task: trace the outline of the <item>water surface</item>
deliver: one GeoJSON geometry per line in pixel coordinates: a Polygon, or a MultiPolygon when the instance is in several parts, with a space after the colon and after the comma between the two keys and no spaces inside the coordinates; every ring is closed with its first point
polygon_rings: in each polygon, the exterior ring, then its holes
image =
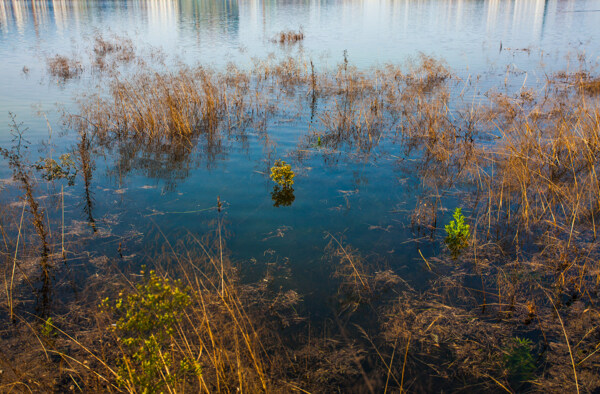
{"type": "MultiPolygon", "coordinates": [[[[548,73],[577,66],[577,54],[585,53],[589,62],[598,61],[600,41],[592,39],[599,34],[600,1],[210,1],[206,0],[64,1],[1,1],[0,13],[0,144],[7,148],[11,143],[9,110],[28,128],[27,137],[32,143],[31,161],[48,153],[36,153],[42,139],[49,140],[55,154],[73,150],[78,137],[62,125],[60,112],[73,110],[76,97],[105,83],[102,76],[87,72],[70,81],[58,81],[47,73],[46,59],[57,54],[80,57],[85,65],[95,34],[129,36],[136,47],[161,49],[170,63],[202,64],[221,69],[230,61],[249,68],[253,58],[290,55],[313,59],[318,69],[334,68],[346,56],[349,63],[362,69],[405,62],[422,52],[440,59],[463,78],[480,75],[481,90],[502,84],[509,73],[515,85],[542,86],[548,73]],[[303,28],[306,38],[299,44],[283,47],[270,41],[280,30],[303,28]]],[[[309,154],[300,161],[293,155],[310,124],[310,109],[306,103],[298,116],[289,121],[278,117],[267,126],[270,143],[256,130],[226,138],[216,147],[202,143],[189,155],[179,162],[140,153],[128,158],[116,148],[94,158],[90,205],[80,180],[67,192],[66,207],[67,222],[72,229],[82,227],[91,236],[87,249],[116,259],[120,252],[132,258],[120,264],[143,264],[163,249],[164,237],[175,242],[184,234],[202,235],[215,230],[215,222],[222,216],[226,231],[226,244],[234,260],[241,265],[249,280],[261,278],[274,268],[282,286],[298,290],[305,298],[305,306],[318,309],[331,294],[331,268],[322,260],[329,234],[335,234],[381,267],[390,267],[413,284],[421,283],[426,276],[418,249],[428,257],[440,252],[440,241],[414,233],[408,214],[429,190],[412,170],[397,160],[402,154],[391,142],[380,144],[367,156],[309,154]],[[272,182],[268,179],[268,165],[276,158],[285,158],[296,169],[295,199],[290,206],[275,207],[271,197],[272,182]],[[218,196],[226,206],[220,215],[214,209],[218,196]]],[[[444,222],[458,203],[450,193],[439,208],[444,222]]],[[[40,195],[57,193],[56,187],[42,185],[40,195]]],[[[3,161],[0,178],[10,178],[10,170],[3,161]]],[[[48,208],[49,215],[59,215],[58,209],[48,208]]],[[[16,198],[14,193],[5,192],[5,199],[16,198]]]]}

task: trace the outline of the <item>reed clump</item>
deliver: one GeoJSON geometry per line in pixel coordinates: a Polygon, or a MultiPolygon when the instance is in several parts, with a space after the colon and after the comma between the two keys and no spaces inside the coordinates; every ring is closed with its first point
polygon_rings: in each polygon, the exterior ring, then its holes
{"type": "Polygon", "coordinates": [[[107,39],[100,34],[94,37],[93,52],[96,57],[96,65],[100,66],[105,64],[104,59],[108,56],[112,56],[116,61],[125,62],[131,62],[135,57],[135,50],[132,40],[126,37],[115,36],[111,39],[107,39]]]}
{"type": "Polygon", "coordinates": [[[59,78],[64,81],[79,76],[83,71],[83,66],[78,60],[64,56],[60,55],[55,56],[47,59],[47,65],[50,75],[59,78]]]}
{"type": "Polygon", "coordinates": [[[375,76],[348,65],[347,60],[334,71],[317,74],[307,61],[290,57],[277,61],[271,59],[256,61],[251,69],[244,71],[230,64],[224,73],[200,67],[181,67],[174,71],[158,72],[141,65],[137,75],[113,78],[107,98],[101,96],[91,97],[82,102],[81,111],[71,119],[73,128],[84,127],[103,139],[112,138],[144,140],[148,145],[167,146],[183,145],[194,146],[198,137],[243,130],[248,127],[264,129],[268,119],[289,111],[285,96],[295,97],[301,92],[312,92],[314,106],[320,100],[328,110],[319,115],[322,139],[325,147],[337,150],[349,142],[367,153],[385,137],[384,130],[397,130],[406,134],[413,133],[415,138],[421,138],[419,131],[425,126],[431,134],[432,148],[438,150],[435,154],[448,156],[452,151],[461,152],[451,146],[443,147],[437,140],[450,138],[452,143],[457,140],[456,130],[446,111],[448,100],[447,70],[433,59],[423,56],[408,74],[403,74],[397,69],[375,70],[375,76]],[[400,122],[402,114],[407,117],[400,122]]]}
{"type": "MultiPolygon", "coordinates": [[[[494,146],[487,149],[484,156],[488,163],[482,188],[489,197],[486,215],[489,223],[511,223],[511,232],[532,233],[544,245],[554,238],[558,244],[564,242],[567,249],[586,239],[593,240],[596,236],[596,224],[599,206],[599,182],[596,175],[599,150],[598,116],[600,111],[597,101],[584,99],[580,90],[556,88],[545,92],[533,102],[526,102],[501,95],[495,97],[494,122],[500,134],[500,140],[494,146]]],[[[524,242],[530,243],[532,239],[523,238],[524,242]]]]}
{"type": "Polygon", "coordinates": [[[592,95],[596,95],[600,94],[600,78],[594,78],[590,79],[582,80],[581,85],[581,89],[588,94],[592,95]]]}
{"type": "Polygon", "coordinates": [[[135,47],[131,39],[125,36],[113,35],[108,38],[99,33],[94,37],[90,57],[90,63],[93,69],[101,72],[116,73],[120,66],[131,63],[135,60],[142,61],[142,59],[137,55],[135,47]]]}
{"type": "Polygon", "coordinates": [[[553,76],[549,82],[557,87],[568,88],[574,86],[578,88],[585,94],[592,96],[597,96],[600,92],[600,77],[596,76],[585,67],[585,59],[580,59],[581,65],[579,71],[571,72],[559,72],[553,75],[553,76]]]}
{"type": "Polygon", "coordinates": [[[164,75],[148,72],[125,81],[114,79],[110,89],[110,99],[97,99],[86,104],[83,113],[88,121],[86,124],[94,130],[95,134],[102,138],[136,139],[150,143],[169,144],[189,144],[195,135],[203,131],[210,132],[216,128],[220,119],[224,103],[223,98],[219,93],[210,74],[202,69],[194,70],[185,70],[164,75]]]}
{"type": "Polygon", "coordinates": [[[272,41],[276,42],[280,44],[293,44],[304,40],[305,36],[301,28],[300,30],[296,31],[291,30],[283,31],[279,32],[276,36],[272,41]]]}

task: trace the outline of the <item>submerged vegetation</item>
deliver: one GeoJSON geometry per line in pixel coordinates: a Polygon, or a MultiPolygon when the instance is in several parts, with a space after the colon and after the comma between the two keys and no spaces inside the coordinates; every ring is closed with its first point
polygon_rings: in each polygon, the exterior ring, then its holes
{"type": "Polygon", "coordinates": [[[508,371],[509,381],[515,382],[511,386],[518,388],[518,384],[530,380],[534,376],[533,374],[536,368],[534,356],[531,351],[532,347],[532,342],[529,340],[516,337],[508,348],[504,358],[505,365],[508,371]]]}
{"type": "MultiPolygon", "coordinates": [[[[351,66],[346,54],[337,68],[318,70],[309,58],[258,59],[248,70],[229,65],[225,71],[204,67],[137,64],[134,72],[105,74],[106,89],[80,98],[77,109],[64,114],[65,127],[78,138],[68,152],[30,164],[24,151],[23,128],[14,120],[15,146],[1,151],[21,192],[2,198],[21,198],[22,204],[3,204],[1,222],[3,267],[0,324],[3,340],[0,391],[212,392],[325,392],[351,390],[359,392],[423,392],[443,388],[482,391],[559,391],[596,392],[600,387],[600,310],[597,305],[600,277],[597,225],[600,214],[600,105],[593,76],[585,70],[549,76],[541,87],[505,92],[494,89],[481,96],[471,81],[458,78],[440,61],[424,55],[404,66],[390,65],[364,71],[351,66]],[[204,209],[214,231],[202,237],[179,229],[110,234],[93,213],[95,160],[108,162],[109,172],[119,179],[136,170],[151,179],[185,180],[200,160],[209,167],[227,154],[229,141],[262,143],[270,157],[273,151],[272,125],[291,119],[310,124],[289,156],[293,166],[278,159],[270,169],[275,207],[294,203],[294,178],[309,158],[323,161],[326,170],[352,161],[391,165],[398,174],[411,174],[417,196],[402,218],[397,209],[385,211],[414,232],[414,239],[398,240],[415,246],[411,259],[421,265],[421,283],[388,261],[387,254],[353,248],[342,234],[327,234],[319,269],[325,270],[331,290],[326,297],[332,313],[315,318],[303,301],[313,290],[299,294],[283,258],[270,262],[271,248],[262,253],[263,261],[240,262],[229,257],[226,203],[204,209]],[[80,187],[84,217],[94,233],[76,232],[76,219],[65,220],[65,192],[56,201],[42,204],[42,185],[51,191],[56,185],[80,187]],[[437,219],[458,201],[469,215],[468,224],[459,207],[444,232],[437,219]],[[126,253],[139,238],[143,256],[126,253]],[[60,287],[65,296],[50,298],[52,286],[60,287]],[[137,263],[153,265],[140,275],[137,263]],[[43,313],[31,308],[42,302],[43,313]]],[[[98,67],[111,55],[116,62],[134,62],[136,53],[127,40],[110,41],[96,38],[93,49],[98,67]]],[[[267,238],[283,238],[288,230],[283,227],[267,238]]],[[[347,209],[352,192],[343,191],[347,209]]]]}

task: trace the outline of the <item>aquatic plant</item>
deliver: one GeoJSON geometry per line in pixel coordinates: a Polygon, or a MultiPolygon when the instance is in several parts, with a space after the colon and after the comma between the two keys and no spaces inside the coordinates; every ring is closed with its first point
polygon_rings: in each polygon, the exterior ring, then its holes
{"type": "Polygon", "coordinates": [[[45,338],[49,339],[49,338],[57,336],[57,332],[54,328],[54,323],[52,317],[48,317],[44,322],[43,327],[42,325],[41,333],[45,338]]]}
{"type": "Polygon", "coordinates": [[[85,203],[83,209],[88,221],[94,232],[97,232],[96,223],[93,213],[93,193],[91,189],[91,184],[93,176],[94,163],[91,156],[91,142],[86,130],[80,130],[80,138],[77,145],[77,153],[79,165],[81,169],[81,173],[83,178],[84,194],[84,199],[85,203]]]}
{"type": "Polygon", "coordinates": [[[291,44],[296,43],[303,40],[305,36],[303,30],[299,29],[298,31],[294,31],[290,30],[286,31],[282,31],[271,41],[277,42],[281,44],[291,44]]]}
{"type": "MultiPolygon", "coordinates": [[[[215,134],[226,106],[225,91],[219,88],[219,81],[210,71],[200,68],[183,68],[177,71],[159,74],[152,70],[142,69],[140,73],[130,78],[123,79],[115,77],[110,85],[110,97],[93,97],[82,103],[81,114],[70,117],[69,121],[79,132],[88,131],[102,142],[109,144],[115,140],[126,141],[133,141],[137,144],[142,143],[149,147],[178,149],[182,146],[189,150],[199,134],[215,134]]],[[[218,135],[213,135],[213,139],[218,140],[218,135]]]]}
{"type": "Polygon", "coordinates": [[[120,63],[126,63],[132,61],[135,57],[135,50],[131,39],[114,35],[111,39],[106,39],[100,34],[94,37],[94,41],[93,51],[95,58],[93,63],[96,68],[103,69],[107,67],[114,68],[120,63]],[[112,62],[108,65],[106,60],[108,55],[112,55],[112,62]]]}
{"type": "Polygon", "coordinates": [[[36,169],[42,172],[42,177],[48,181],[52,181],[60,179],[67,179],[69,186],[73,186],[74,184],[77,173],[77,169],[75,163],[70,154],[67,153],[60,156],[58,162],[51,158],[40,159],[36,165],[36,169]]]}
{"type": "MultiPolygon", "coordinates": [[[[15,114],[9,113],[11,120],[11,129],[14,139],[14,143],[11,149],[0,148],[0,155],[6,159],[13,173],[13,178],[20,186],[24,193],[22,200],[27,204],[28,210],[31,214],[31,222],[37,233],[41,243],[40,262],[42,273],[43,289],[49,289],[50,283],[50,270],[51,266],[50,257],[50,233],[46,223],[46,216],[45,211],[40,205],[34,194],[35,178],[31,170],[32,166],[28,160],[25,152],[28,148],[29,144],[25,137],[26,128],[24,128],[23,123],[17,123],[15,114]]],[[[47,301],[45,297],[47,295],[44,291],[43,304],[47,301]]],[[[44,305],[41,309],[45,309],[44,305]]]]}
{"type": "Polygon", "coordinates": [[[504,356],[504,365],[508,372],[509,378],[512,381],[518,384],[531,379],[536,368],[535,359],[531,352],[533,343],[528,339],[516,337],[512,339],[512,340],[504,356]]]}
{"type": "Polygon", "coordinates": [[[195,360],[185,358],[174,361],[171,355],[165,356],[173,344],[172,337],[176,330],[183,312],[190,302],[190,297],[186,289],[182,289],[180,281],[173,281],[158,276],[153,270],[146,281],[136,286],[136,292],[129,295],[119,294],[119,298],[112,303],[107,299],[103,300],[102,308],[118,316],[114,331],[123,350],[123,355],[119,366],[117,379],[120,384],[134,392],[141,391],[145,393],[162,392],[164,384],[175,384],[188,373],[201,374],[201,367],[195,360]]]}
{"type": "MultiPolygon", "coordinates": [[[[334,154],[347,161],[359,157],[372,161],[371,152],[395,162],[418,180],[422,188],[411,218],[414,227],[434,230],[444,198],[457,191],[479,231],[472,231],[458,208],[446,230],[446,243],[455,258],[469,244],[475,252],[463,257],[466,263],[474,262],[476,269],[466,269],[462,263],[450,268],[434,258],[425,261],[436,277],[414,292],[407,283],[391,277],[392,270],[374,271],[381,248],[361,257],[356,250],[334,243],[335,278],[339,280],[339,321],[320,330],[315,340],[309,325],[307,342],[299,334],[292,347],[264,322],[262,290],[273,285],[271,278],[245,288],[231,281],[237,271],[217,257],[204,265],[193,259],[188,269],[168,273],[188,281],[190,301],[176,319],[176,329],[166,338],[144,334],[142,357],[157,368],[163,368],[161,351],[190,391],[231,392],[242,386],[249,392],[267,391],[277,384],[290,384],[280,391],[346,388],[364,378],[364,387],[373,384],[373,391],[403,389],[409,380],[412,391],[424,391],[438,383],[453,387],[516,388],[535,377],[537,386],[559,391],[574,375],[576,387],[592,391],[600,387],[596,333],[600,323],[594,299],[598,282],[598,248],[596,240],[600,187],[597,177],[599,157],[597,78],[571,74],[566,81],[551,79],[542,95],[526,87],[513,96],[491,93],[484,105],[470,104],[463,109],[455,95],[454,79],[440,62],[423,56],[410,70],[392,66],[364,72],[350,66],[346,55],[337,73],[325,70],[318,75],[302,59],[266,60],[250,71],[228,67],[226,74],[208,69],[183,67],[172,73],[141,69],[137,75],[113,80],[112,91],[86,106],[78,118],[85,125],[78,148],[88,209],[92,223],[90,190],[94,151],[90,141],[112,147],[118,141],[118,169],[131,172],[140,156],[146,159],[143,164],[165,173],[186,172],[197,140],[207,144],[205,158],[226,152],[220,145],[222,136],[236,135],[250,124],[266,134],[268,114],[287,114],[288,95],[312,93],[315,133],[308,134],[297,155],[322,154],[326,164],[335,165],[334,154]],[[355,310],[382,309],[385,328],[368,327],[375,344],[385,335],[386,346],[372,350],[356,344],[368,336],[351,331],[354,323],[362,324],[368,317],[350,320],[355,310]],[[391,309],[376,281],[403,285],[391,309]],[[531,368],[532,348],[546,341],[543,372],[535,376],[535,359],[531,368]],[[556,310],[538,298],[545,286],[551,286],[556,310]],[[398,158],[376,148],[389,140],[403,153],[398,158]],[[526,331],[531,340],[512,340],[515,330],[526,331]],[[486,239],[480,243],[469,240],[487,229],[486,239]],[[196,365],[185,360],[201,360],[203,373],[197,374],[196,365]],[[558,326],[556,312],[565,316],[565,327],[558,326]],[[395,357],[402,348],[404,364],[395,357]]],[[[137,390],[126,366],[144,367],[133,355],[138,349],[115,341],[103,346],[86,328],[72,323],[69,336],[88,339],[88,347],[108,366],[70,363],[70,356],[87,361],[89,353],[62,355],[69,367],[55,373],[20,375],[7,381],[49,380],[39,390],[60,391],[64,380],[73,381],[89,391],[99,391],[97,381],[107,382],[104,391],[119,390],[110,369],[117,371],[126,389],[137,390]],[[81,375],[97,373],[81,384],[81,375]]],[[[284,172],[278,175],[271,197],[276,205],[292,204],[294,191],[284,172]]],[[[101,292],[115,286],[108,270],[99,270],[98,279],[90,278],[101,292]]],[[[179,383],[157,373],[164,391],[176,390],[179,383]]],[[[162,265],[172,269],[183,255],[198,253],[195,247],[162,265]]],[[[90,312],[74,303],[71,314],[90,312]]],[[[4,252],[11,246],[10,235],[3,235],[4,252]]],[[[201,251],[208,254],[217,249],[214,244],[201,251]]],[[[117,324],[114,313],[106,324],[117,324]]],[[[16,351],[8,357],[20,361],[16,351]]]]}
{"type": "Polygon", "coordinates": [[[271,168],[270,178],[279,185],[283,187],[284,189],[289,188],[294,184],[294,180],[295,174],[290,165],[285,162],[281,160],[277,160],[271,168]]]}
{"type": "Polygon", "coordinates": [[[47,59],[47,66],[51,75],[59,78],[65,81],[69,79],[73,78],[77,76],[83,72],[83,68],[81,64],[78,60],[66,57],[66,56],[57,55],[47,59]]]}
{"type": "Polygon", "coordinates": [[[456,258],[464,248],[468,247],[468,240],[470,236],[470,226],[465,223],[465,218],[462,214],[461,208],[456,208],[453,215],[454,220],[451,220],[449,224],[445,226],[446,234],[445,243],[451,252],[453,257],[456,258]]]}

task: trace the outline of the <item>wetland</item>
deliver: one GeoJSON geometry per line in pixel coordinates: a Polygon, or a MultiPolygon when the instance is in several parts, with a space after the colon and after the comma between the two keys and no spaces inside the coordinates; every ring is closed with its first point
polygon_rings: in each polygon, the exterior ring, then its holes
{"type": "Polygon", "coordinates": [[[600,21],[597,1],[327,1],[323,2],[199,0],[140,1],[0,1],[0,324],[0,392],[418,392],[597,392],[600,388],[600,254],[597,237],[600,213],[600,83],[598,67],[600,44],[592,39],[600,21]]]}

